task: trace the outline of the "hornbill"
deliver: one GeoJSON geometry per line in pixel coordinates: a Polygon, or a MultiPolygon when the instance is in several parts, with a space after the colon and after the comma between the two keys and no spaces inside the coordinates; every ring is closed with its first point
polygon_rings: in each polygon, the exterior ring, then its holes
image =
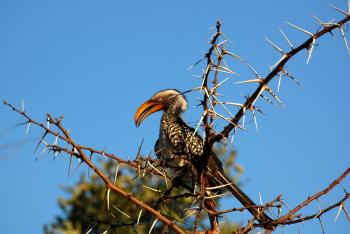
{"type": "MultiPolygon", "coordinates": [[[[184,164],[184,160],[191,163],[201,161],[204,149],[204,143],[202,138],[196,133],[194,129],[188,126],[183,120],[181,116],[187,109],[187,101],[185,96],[177,90],[173,89],[166,89],[156,93],[147,101],[142,104],[137,110],[134,117],[135,124],[138,127],[146,117],[155,112],[160,111],[164,111],[161,118],[159,138],[155,145],[155,151],[158,158],[174,162],[181,168],[184,164]]],[[[223,185],[237,198],[260,223],[267,223],[272,219],[257,208],[257,206],[240,188],[225,175],[222,165],[215,153],[211,152],[205,169],[205,173],[210,176],[209,183],[211,187],[223,185]]],[[[192,169],[191,176],[198,176],[192,169]]]]}

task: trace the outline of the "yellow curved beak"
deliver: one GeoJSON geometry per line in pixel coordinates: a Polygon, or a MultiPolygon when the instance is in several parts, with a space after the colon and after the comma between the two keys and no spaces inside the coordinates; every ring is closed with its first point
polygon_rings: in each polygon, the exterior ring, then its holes
{"type": "Polygon", "coordinates": [[[144,102],[137,110],[134,116],[134,119],[136,127],[139,127],[140,125],[146,117],[153,113],[158,111],[164,108],[164,105],[161,103],[156,103],[156,102],[152,100],[147,100],[149,101],[144,102]]]}

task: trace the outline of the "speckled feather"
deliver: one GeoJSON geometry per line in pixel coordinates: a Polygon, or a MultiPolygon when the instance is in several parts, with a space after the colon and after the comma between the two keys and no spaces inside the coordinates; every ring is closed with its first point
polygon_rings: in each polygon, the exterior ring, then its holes
{"type": "MultiPolygon", "coordinates": [[[[188,156],[188,158],[198,157],[202,155],[203,151],[203,140],[198,134],[194,134],[194,129],[185,124],[181,117],[172,115],[169,109],[163,116],[161,121],[159,143],[159,149],[164,148],[171,148],[172,153],[178,155],[188,156]]],[[[168,156],[162,155],[163,158],[168,156]]]]}
{"type": "MultiPolygon", "coordinates": [[[[176,90],[164,90],[155,94],[152,98],[153,99],[163,98],[165,104],[164,111],[161,121],[159,138],[155,145],[155,150],[157,157],[169,161],[175,162],[176,166],[181,166],[183,160],[187,160],[192,161],[193,159],[198,160],[198,157],[202,156],[204,147],[202,138],[196,133],[194,129],[188,126],[181,117],[181,114],[186,110],[187,102],[184,96],[176,90]],[[182,160],[177,160],[178,157],[182,160]]],[[[213,152],[208,161],[207,170],[210,186],[215,186],[225,184],[230,184],[226,187],[244,206],[253,207],[247,209],[261,222],[267,222],[271,220],[265,213],[261,213],[259,209],[255,208],[256,204],[234,183],[227,177],[223,171],[221,162],[213,152]]],[[[196,175],[195,171],[192,175],[196,175]]]]}

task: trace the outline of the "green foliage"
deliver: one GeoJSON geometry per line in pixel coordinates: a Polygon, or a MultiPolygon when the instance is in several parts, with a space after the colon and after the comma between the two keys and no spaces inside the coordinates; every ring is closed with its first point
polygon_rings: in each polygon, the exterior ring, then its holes
{"type": "MultiPolygon", "coordinates": [[[[146,212],[142,212],[139,221],[138,225],[136,225],[141,209],[125,198],[110,191],[108,196],[108,191],[102,180],[95,174],[89,176],[83,171],[76,185],[72,186],[63,186],[62,188],[68,196],[59,198],[58,202],[63,214],[56,217],[54,221],[44,226],[44,233],[49,234],[54,234],[59,233],[66,234],[85,233],[89,231],[94,234],[107,232],[108,233],[148,233],[148,232],[155,218],[146,212]]],[[[141,175],[141,178],[127,168],[119,168],[116,185],[131,193],[136,197],[155,208],[168,217],[177,220],[179,225],[186,230],[192,230],[196,214],[195,209],[188,209],[197,205],[194,197],[182,197],[175,199],[169,197],[186,193],[189,191],[181,190],[176,188],[170,189],[170,182],[166,182],[152,175],[141,175]]],[[[227,152],[222,148],[218,148],[217,151],[224,161],[225,170],[229,170],[234,164],[236,155],[234,151],[227,152]]],[[[112,161],[107,162],[102,162],[101,165],[113,182],[117,164],[112,161]]],[[[167,233],[170,231],[158,221],[153,228],[153,233],[167,233]]],[[[224,222],[221,228],[223,234],[227,230],[231,231],[238,226],[228,222],[224,222]]],[[[202,216],[200,223],[202,227],[208,225],[202,216]]],[[[236,171],[240,174],[242,169],[234,167],[236,171]]]]}

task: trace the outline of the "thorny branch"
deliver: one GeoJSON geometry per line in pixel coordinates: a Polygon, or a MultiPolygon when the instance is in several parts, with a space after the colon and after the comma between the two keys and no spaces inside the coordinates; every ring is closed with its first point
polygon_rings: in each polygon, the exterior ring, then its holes
{"type": "MultiPolygon", "coordinates": [[[[211,229],[207,233],[219,233],[218,219],[221,215],[233,212],[242,212],[250,207],[233,208],[224,210],[217,210],[215,200],[216,196],[221,198],[221,194],[211,197],[205,196],[205,191],[209,187],[203,172],[206,167],[206,163],[214,144],[228,137],[237,128],[244,129],[245,116],[248,110],[252,113],[254,121],[257,127],[255,112],[263,112],[254,105],[260,96],[268,102],[274,103],[264,95],[265,91],[282,106],[284,106],[280,99],[268,85],[275,76],[279,76],[279,90],[281,76],[286,76],[293,80],[296,84],[301,85],[289,72],[285,70],[285,66],[290,59],[305,48],[308,52],[307,64],[312,55],[316,40],[326,34],[339,29],[349,52],[349,47],[344,32],[344,26],[350,19],[350,13],[333,7],[345,15],[343,19],[335,23],[331,22],[325,23],[315,17],[318,23],[322,26],[321,30],[313,34],[299,27],[289,23],[288,24],[310,36],[306,41],[295,48],[282,30],[281,31],[283,36],[291,47],[290,51],[286,52],[269,40],[268,41],[274,48],[282,54],[281,58],[273,67],[271,71],[266,77],[262,77],[247,63],[257,78],[239,83],[255,83],[259,84],[257,88],[246,100],[243,104],[231,102],[223,102],[219,100],[218,88],[227,80],[220,80],[221,74],[238,75],[229,68],[225,60],[228,57],[240,60],[240,57],[229,51],[225,47],[227,41],[221,30],[221,21],[216,22],[215,32],[210,41],[210,46],[208,51],[205,55],[196,65],[202,61],[206,61],[200,90],[204,93],[202,102],[203,108],[203,113],[196,130],[202,125],[205,133],[204,160],[202,171],[199,171],[200,185],[199,192],[180,184],[190,192],[173,195],[170,194],[172,187],[166,191],[161,191],[162,196],[151,205],[146,204],[132,194],[115,185],[92,161],[92,156],[97,155],[107,157],[131,168],[137,173],[140,178],[146,173],[151,173],[166,181],[171,181],[175,187],[174,177],[170,177],[162,168],[160,163],[149,156],[144,158],[137,155],[135,160],[126,160],[114,154],[76,143],[72,138],[68,130],[62,126],[63,117],[54,118],[48,113],[46,119],[46,125],[33,119],[25,112],[4,101],[5,104],[27,120],[22,124],[27,124],[27,133],[31,124],[41,128],[44,132],[36,148],[44,144],[44,153],[47,148],[55,154],[64,153],[76,158],[87,165],[102,179],[109,191],[119,194],[155,217],[152,228],[158,220],[178,233],[185,233],[176,223],[176,219],[165,215],[158,211],[158,207],[165,201],[188,197],[193,197],[199,206],[191,215],[196,213],[193,233],[197,233],[201,217],[205,211],[210,219],[211,229]],[[228,122],[219,134],[214,129],[214,122],[217,118],[228,122]],[[240,107],[235,115],[231,115],[228,105],[240,107]],[[55,142],[49,145],[45,140],[50,135],[55,137],[55,142]],[[64,147],[59,145],[57,141],[62,141],[68,145],[64,147]],[[228,116],[217,112],[221,108],[228,116]],[[242,125],[238,122],[243,118],[242,125]],[[56,131],[50,125],[56,126],[56,131]]],[[[350,172],[349,167],[336,180],[323,190],[310,197],[291,210],[287,207],[289,211],[285,215],[280,215],[282,208],[286,207],[281,196],[270,202],[256,206],[262,212],[273,209],[277,210],[279,216],[269,223],[270,228],[265,233],[269,233],[279,226],[288,225],[316,218],[320,220],[322,215],[335,208],[339,208],[338,214],[342,210],[350,221],[345,203],[350,196],[346,190],[343,198],[314,214],[304,216],[297,213],[307,205],[325,195],[339,184],[350,172]]],[[[247,225],[234,233],[247,233],[257,227],[267,227],[260,224],[254,219],[249,220],[247,225]]],[[[113,226],[131,226],[136,223],[109,224],[113,226]]]]}
{"type": "MultiPolygon", "coordinates": [[[[270,225],[275,227],[280,226],[293,224],[298,223],[317,218],[320,220],[322,215],[331,210],[338,207],[343,210],[347,217],[350,223],[350,219],[347,212],[344,204],[346,200],[350,198],[350,194],[346,190],[344,197],[337,202],[321,210],[315,214],[304,216],[300,214],[295,215],[299,211],[305,207],[312,202],[327,194],[329,192],[343,180],[350,172],[350,166],[336,179],[327,187],[323,190],[319,192],[314,195],[309,197],[304,201],[291,210],[285,215],[281,216],[270,223],[270,225]]],[[[249,231],[255,227],[261,227],[261,224],[254,224],[251,222],[245,227],[241,230],[249,231]]]]}
{"type": "MultiPolygon", "coordinates": [[[[227,40],[222,39],[221,22],[217,21],[215,29],[217,29],[210,41],[210,47],[207,53],[195,65],[202,61],[206,61],[206,63],[202,77],[202,82],[200,90],[203,94],[203,99],[201,103],[203,107],[203,112],[196,129],[202,124],[205,134],[205,139],[203,167],[204,169],[214,144],[226,138],[228,138],[232,131],[239,128],[244,130],[245,116],[248,110],[251,112],[257,129],[258,127],[255,111],[263,112],[254,105],[260,96],[271,104],[275,105],[272,100],[265,96],[263,92],[266,92],[285,109],[285,107],[280,99],[268,85],[275,76],[279,76],[278,89],[279,91],[281,76],[287,76],[298,85],[302,85],[289,72],[285,70],[285,66],[289,60],[301,51],[306,49],[308,53],[307,63],[309,62],[317,39],[328,33],[332,33],[333,30],[339,29],[344,40],[347,50],[349,50],[343,27],[350,19],[350,6],[348,13],[332,6],[334,8],[344,14],[345,18],[335,23],[332,22],[324,23],[317,19],[323,28],[317,32],[313,33],[287,22],[287,24],[311,36],[303,43],[295,48],[284,32],[280,29],[284,38],[291,48],[287,53],[268,39],[267,40],[273,47],[276,50],[282,54],[281,58],[272,68],[271,72],[265,77],[261,76],[247,63],[250,69],[255,73],[256,79],[236,83],[256,83],[259,85],[252,94],[246,97],[246,101],[242,104],[238,103],[221,102],[218,97],[217,89],[225,80],[220,82],[219,77],[222,72],[238,75],[230,69],[225,61],[225,57],[228,55],[233,58],[240,60],[238,56],[226,50],[225,45],[227,40]],[[228,122],[221,132],[216,133],[213,126],[215,119],[221,119],[228,122]],[[239,108],[234,117],[226,106],[230,104],[239,108]],[[216,107],[218,104],[229,117],[219,113],[216,107]],[[239,122],[243,118],[242,127],[239,122]],[[213,70],[214,74],[210,75],[213,70]],[[210,78],[212,86],[210,86],[210,78]]],[[[269,223],[269,227],[275,227],[289,223],[298,222],[311,219],[316,216],[309,216],[297,219],[293,215],[308,204],[326,193],[339,183],[349,172],[347,169],[341,177],[325,190],[308,199],[286,215],[269,223]]],[[[201,215],[202,208],[206,210],[211,220],[216,216],[223,212],[205,209],[205,206],[200,206],[197,218],[201,215]]],[[[341,201],[323,210],[317,217],[319,217],[324,213],[338,206],[348,199],[348,194],[341,201]]],[[[240,232],[245,233],[255,227],[261,227],[261,224],[254,224],[254,219],[240,232]]],[[[205,182],[202,171],[201,176],[201,195],[204,192],[205,182]]],[[[240,209],[233,208],[225,211],[223,213],[236,211],[240,209]]],[[[213,232],[215,224],[211,223],[212,229],[213,232]]],[[[199,199],[203,201],[203,194],[199,199]]]]}
{"type": "MultiPolygon", "coordinates": [[[[8,106],[21,115],[27,119],[26,123],[31,123],[45,130],[45,132],[39,143],[40,145],[43,141],[45,136],[49,133],[58,138],[64,141],[69,144],[72,148],[72,150],[68,150],[68,148],[64,148],[59,146],[55,144],[51,145],[46,143],[45,146],[56,152],[64,152],[81,160],[99,176],[103,181],[106,185],[107,188],[120,195],[124,197],[136,205],[150,213],[159,220],[173,229],[177,233],[185,234],[185,232],[171,220],[169,219],[158,211],[154,209],[137,198],[130,193],[127,192],[117,186],[99,169],[95,165],[89,158],[85,152],[86,149],[93,152],[98,153],[98,151],[93,149],[89,147],[82,147],[73,140],[68,131],[62,125],[63,116],[57,119],[52,118],[48,112],[47,117],[48,122],[47,126],[34,120],[27,115],[24,110],[22,111],[18,109],[4,100],[4,104],[8,106]],[[49,127],[49,123],[55,125],[61,133],[53,131],[49,127]]],[[[133,164],[121,159],[114,156],[113,159],[119,162],[124,163],[130,166],[137,167],[133,164]]]]}
{"type": "MultiPolygon", "coordinates": [[[[211,146],[216,142],[228,137],[231,131],[236,128],[241,118],[245,115],[246,111],[251,109],[254,105],[257,100],[265,90],[269,89],[268,84],[271,80],[281,72],[285,71],[284,67],[289,60],[298,53],[304,49],[309,50],[314,47],[315,41],[322,36],[328,33],[332,33],[333,30],[340,29],[343,33],[343,25],[347,23],[350,19],[350,14],[348,13],[345,18],[336,23],[328,24],[323,24],[323,29],[319,31],[314,34],[311,33],[310,38],[296,48],[291,48],[290,52],[283,52],[283,56],[275,66],[273,70],[264,78],[259,81],[259,86],[254,92],[245,102],[240,108],[236,115],[230,119],[230,123],[218,134],[213,137],[211,133],[206,136],[210,139],[208,141],[211,146]]],[[[210,129],[206,129],[206,133],[210,133],[212,131],[210,129]]],[[[204,110],[208,109],[207,105],[204,103],[204,110]]],[[[206,88],[206,82],[204,82],[204,88],[206,88]]],[[[204,101],[208,99],[204,96],[204,101]]],[[[311,54],[312,50],[308,53],[311,54]]],[[[203,76],[206,77],[207,73],[203,76]]],[[[206,127],[206,125],[203,126],[206,127]]]]}

